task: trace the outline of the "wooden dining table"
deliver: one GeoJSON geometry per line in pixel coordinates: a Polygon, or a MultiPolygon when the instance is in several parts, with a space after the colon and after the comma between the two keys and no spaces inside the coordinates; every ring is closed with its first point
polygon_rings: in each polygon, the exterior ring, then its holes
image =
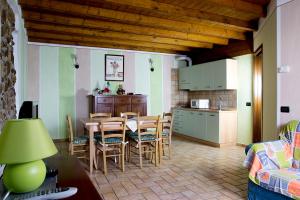
{"type": "MultiPolygon", "coordinates": [[[[94,138],[94,133],[100,131],[100,125],[101,119],[91,118],[80,119],[81,122],[88,131],[89,133],[89,138],[94,138]]],[[[94,140],[89,140],[89,172],[92,173],[95,166],[96,170],[97,169],[95,145],[94,140]]],[[[132,123],[137,123],[137,120],[135,119],[130,119],[127,121],[126,128],[127,130],[131,130],[134,131],[136,130],[132,130],[134,126],[133,125],[132,123]]],[[[161,118],[159,122],[159,124],[160,122],[158,131],[159,135],[159,138],[162,138],[162,125],[163,123],[167,123],[168,121],[167,119],[163,119],[161,118]]],[[[158,161],[160,164],[161,160],[163,147],[162,144],[162,140],[163,139],[159,140],[159,157],[158,161]]]]}

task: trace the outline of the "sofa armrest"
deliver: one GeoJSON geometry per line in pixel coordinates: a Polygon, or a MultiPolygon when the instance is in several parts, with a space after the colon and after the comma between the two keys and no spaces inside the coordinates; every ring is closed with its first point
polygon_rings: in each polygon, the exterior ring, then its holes
{"type": "Polygon", "coordinates": [[[251,146],[251,147],[248,151],[243,165],[249,169],[249,177],[252,181],[256,182],[255,180],[257,172],[262,169],[275,169],[286,168],[291,167],[293,158],[292,153],[291,145],[287,142],[283,140],[275,140],[277,141],[273,141],[261,143],[256,143],[251,146]]]}

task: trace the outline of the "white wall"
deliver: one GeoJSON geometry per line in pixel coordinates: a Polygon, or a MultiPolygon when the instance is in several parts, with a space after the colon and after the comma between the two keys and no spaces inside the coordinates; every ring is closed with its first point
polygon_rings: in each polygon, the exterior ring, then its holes
{"type": "Polygon", "coordinates": [[[279,25],[278,29],[279,33],[278,41],[280,46],[280,51],[278,52],[279,60],[278,66],[289,65],[290,67],[290,73],[283,73],[279,74],[280,84],[279,83],[280,101],[280,106],[290,106],[290,113],[279,113],[279,118],[280,120],[279,125],[285,124],[289,121],[295,119],[300,120],[300,95],[298,85],[299,85],[300,67],[300,60],[299,56],[300,48],[300,0],[294,0],[281,5],[277,9],[280,14],[278,17],[279,25]]]}

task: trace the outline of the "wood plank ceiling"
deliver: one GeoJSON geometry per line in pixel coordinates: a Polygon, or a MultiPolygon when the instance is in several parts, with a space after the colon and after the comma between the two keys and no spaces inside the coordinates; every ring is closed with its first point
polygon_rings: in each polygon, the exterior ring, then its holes
{"type": "Polygon", "coordinates": [[[235,40],[242,41],[247,39],[246,35],[257,29],[258,18],[265,16],[265,8],[270,0],[18,0],[22,8],[26,28],[28,32],[29,41],[36,42],[87,46],[147,51],[167,53],[185,53],[201,49],[211,49],[219,45],[223,46],[228,45],[229,40],[235,40]]]}

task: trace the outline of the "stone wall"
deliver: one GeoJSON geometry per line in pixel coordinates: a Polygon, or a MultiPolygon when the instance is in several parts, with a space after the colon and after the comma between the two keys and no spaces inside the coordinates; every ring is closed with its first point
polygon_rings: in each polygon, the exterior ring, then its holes
{"type": "Polygon", "coordinates": [[[14,86],[16,82],[16,71],[14,67],[13,46],[14,45],[12,33],[14,31],[15,23],[14,14],[13,12],[5,0],[0,0],[0,48],[0,107],[0,131],[5,121],[5,120],[9,119],[16,118],[16,101],[15,99],[16,95],[15,91],[14,86]]]}

